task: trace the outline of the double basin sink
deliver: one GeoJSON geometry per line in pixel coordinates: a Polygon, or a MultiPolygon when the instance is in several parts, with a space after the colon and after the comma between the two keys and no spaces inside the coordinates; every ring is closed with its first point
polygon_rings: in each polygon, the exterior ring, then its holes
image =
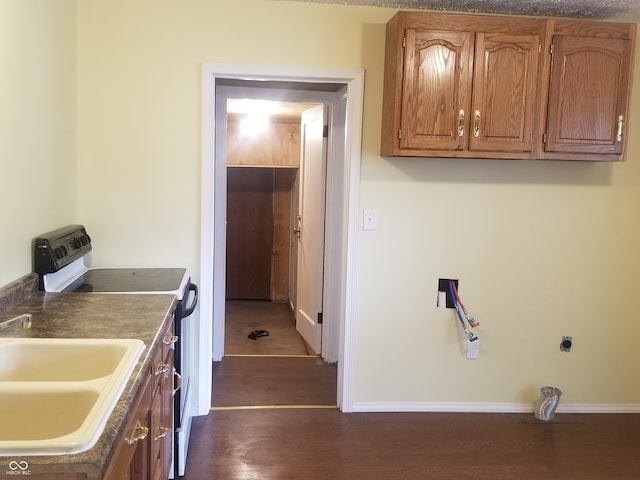
{"type": "Polygon", "coordinates": [[[49,338],[0,338],[0,456],[54,455],[79,453],[92,447],[100,436],[144,349],[143,341],[135,339],[71,339],[49,338]]]}

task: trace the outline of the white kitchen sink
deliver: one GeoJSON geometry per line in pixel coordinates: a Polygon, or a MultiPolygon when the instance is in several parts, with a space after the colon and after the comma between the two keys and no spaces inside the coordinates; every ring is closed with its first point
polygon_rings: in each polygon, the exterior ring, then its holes
{"type": "Polygon", "coordinates": [[[134,339],[72,339],[0,338],[0,456],[25,455],[49,455],[79,453],[92,447],[100,436],[144,348],[143,341],[134,339]]]}

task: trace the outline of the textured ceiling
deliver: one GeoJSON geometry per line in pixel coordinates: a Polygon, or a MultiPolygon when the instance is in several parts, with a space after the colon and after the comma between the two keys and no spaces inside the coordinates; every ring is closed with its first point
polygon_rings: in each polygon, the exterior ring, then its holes
{"type": "Polygon", "coordinates": [[[609,19],[640,22],[640,0],[296,0],[320,3],[332,3],[391,7],[409,9],[420,9],[440,11],[486,13],[518,15],[549,16],[601,19],[609,19]]]}

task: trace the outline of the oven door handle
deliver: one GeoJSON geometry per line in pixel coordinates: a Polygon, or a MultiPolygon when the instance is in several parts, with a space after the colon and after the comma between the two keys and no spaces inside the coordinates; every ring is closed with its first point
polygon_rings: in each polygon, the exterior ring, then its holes
{"type": "Polygon", "coordinates": [[[185,318],[191,315],[194,311],[197,304],[198,298],[198,288],[196,284],[190,282],[188,288],[187,295],[187,299],[189,295],[188,292],[194,292],[194,297],[191,305],[185,308],[182,313],[182,318],[185,318]]]}

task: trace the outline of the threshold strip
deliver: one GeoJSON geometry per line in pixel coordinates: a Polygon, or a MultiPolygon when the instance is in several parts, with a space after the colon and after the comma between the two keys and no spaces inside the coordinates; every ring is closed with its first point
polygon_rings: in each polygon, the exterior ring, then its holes
{"type": "Polygon", "coordinates": [[[240,410],[257,410],[280,409],[338,409],[337,405],[261,405],[257,406],[222,406],[216,407],[212,406],[209,411],[217,411],[240,410]]]}
{"type": "Polygon", "coordinates": [[[225,354],[224,357],[270,357],[293,358],[320,358],[320,356],[318,355],[291,354],[225,354]]]}

